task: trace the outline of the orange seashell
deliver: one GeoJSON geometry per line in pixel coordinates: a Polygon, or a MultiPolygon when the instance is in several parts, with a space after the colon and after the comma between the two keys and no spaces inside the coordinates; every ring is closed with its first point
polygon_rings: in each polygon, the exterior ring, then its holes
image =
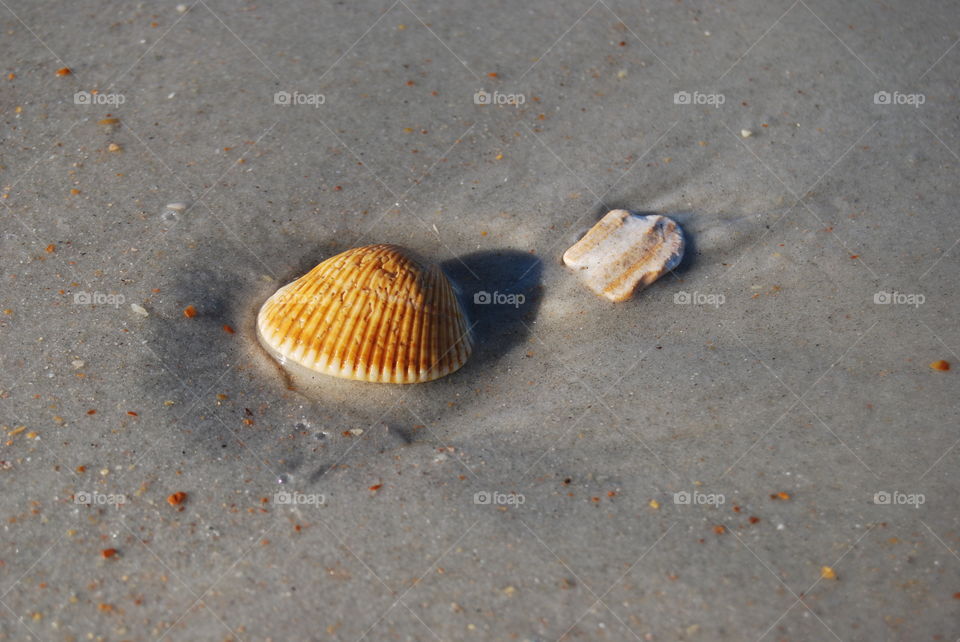
{"type": "Polygon", "coordinates": [[[322,262],[305,275],[280,289],[263,304],[257,318],[258,339],[271,355],[285,367],[295,364],[309,371],[349,379],[381,383],[416,383],[429,381],[448,375],[463,366],[472,351],[472,339],[466,316],[449,280],[438,265],[426,263],[410,251],[396,245],[380,244],[351,249],[322,262]]]}

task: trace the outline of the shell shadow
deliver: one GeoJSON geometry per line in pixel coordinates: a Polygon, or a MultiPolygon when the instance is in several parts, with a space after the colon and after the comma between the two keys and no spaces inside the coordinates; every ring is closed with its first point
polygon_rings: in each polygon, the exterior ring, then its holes
{"type": "Polygon", "coordinates": [[[542,261],[530,254],[514,250],[477,252],[441,263],[442,268],[458,290],[462,304],[472,324],[476,348],[467,367],[482,367],[494,362],[527,337],[530,325],[536,318],[542,299],[542,261]]]}
{"type": "Polygon", "coordinates": [[[166,399],[175,400],[165,425],[172,431],[161,439],[184,456],[228,461],[249,450],[272,462],[272,469],[286,473],[313,468],[318,479],[325,466],[339,460],[352,447],[353,439],[340,437],[345,428],[364,428],[362,452],[410,446],[427,439],[428,430],[412,430],[414,414],[432,427],[442,425],[445,417],[480,402],[465,394],[458,410],[448,408],[449,399],[464,392],[483,376],[484,366],[500,358],[527,336],[541,302],[541,261],[534,256],[511,250],[472,253],[440,264],[459,291],[476,339],[476,349],[462,371],[430,383],[399,387],[324,378],[322,396],[295,387],[255,340],[255,312],[274,289],[344,249],[334,244],[306,249],[279,270],[278,278],[264,279],[262,266],[234,266],[217,260],[229,247],[223,240],[206,239],[200,252],[178,270],[165,289],[164,304],[153,308],[142,326],[143,365],[136,369],[144,396],[162,408],[166,399]],[[329,436],[305,449],[302,435],[322,430],[329,436]],[[182,309],[195,304],[198,314],[192,319],[183,318],[182,309]],[[287,435],[301,435],[296,439],[280,439],[287,435]]]}
{"type": "Polygon", "coordinates": [[[668,217],[678,223],[683,233],[684,243],[684,252],[681,261],[671,272],[677,276],[681,276],[692,268],[697,261],[698,250],[696,242],[696,237],[693,233],[692,229],[695,223],[696,214],[692,212],[667,212],[669,213],[632,210],[628,208],[623,208],[638,216],[659,215],[668,217]]]}
{"type": "Polygon", "coordinates": [[[143,363],[133,370],[144,399],[152,400],[154,406],[168,408],[161,423],[172,432],[160,438],[170,447],[188,453],[229,457],[243,448],[237,442],[256,444],[267,440],[268,435],[247,425],[260,426],[268,422],[259,385],[251,385],[251,358],[249,342],[244,340],[253,319],[249,307],[250,293],[265,290],[265,285],[255,270],[234,269],[217,260],[229,247],[218,241],[205,241],[205,247],[174,275],[172,282],[165,284],[163,299],[149,306],[150,316],[140,324],[139,335],[143,363]],[[197,316],[188,319],[181,313],[188,304],[195,307],[197,316]]]}
{"type": "MultiPolygon", "coordinates": [[[[467,364],[471,368],[491,363],[523,341],[529,332],[528,327],[536,318],[542,299],[542,261],[535,256],[520,251],[507,249],[477,252],[440,262],[440,267],[452,282],[472,327],[475,349],[467,364]]],[[[287,283],[301,276],[321,262],[349,248],[332,241],[324,247],[304,252],[279,279],[279,283],[287,283]]],[[[419,384],[417,388],[426,389],[437,384],[432,383],[427,385],[419,384]]]]}

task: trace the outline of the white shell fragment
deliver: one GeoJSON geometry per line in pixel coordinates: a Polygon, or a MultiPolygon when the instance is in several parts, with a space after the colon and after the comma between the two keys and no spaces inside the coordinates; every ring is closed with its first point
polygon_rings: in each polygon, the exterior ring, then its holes
{"type": "Polygon", "coordinates": [[[623,210],[612,210],[593,226],[586,235],[564,253],[563,260],[566,265],[577,270],[585,284],[596,293],[614,302],[624,301],[630,298],[636,289],[648,286],[663,274],[677,266],[683,258],[684,240],[682,231],[675,221],[660,215],[639,215],[623,210]]]}

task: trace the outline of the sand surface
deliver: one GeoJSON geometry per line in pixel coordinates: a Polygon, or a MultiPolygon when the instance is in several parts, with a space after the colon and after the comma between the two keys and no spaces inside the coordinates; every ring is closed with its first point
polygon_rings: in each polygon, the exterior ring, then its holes
{"type": "Polygon", "coordinates": [[[958,266],[960,8],[953,2],[506,2],[226,2],[60,3],[5,0],[0,7],[0,230],[0,427],[0,640],[955,640],[960,634],[960,527],[958,507],[958,266]],[[399,243],[442,263],[469,303],[479,347],[462,371],[433,383],[403,388],[341,382],[292,390],[254,338],[255,310],[276,289],[340,250],[376,242],[399,243]],[[663,214],[681,222],[688,242],[684,263],[629,302],[614,305],[589,293],[559,258],[599,217],[614,207],[663,214]]]}

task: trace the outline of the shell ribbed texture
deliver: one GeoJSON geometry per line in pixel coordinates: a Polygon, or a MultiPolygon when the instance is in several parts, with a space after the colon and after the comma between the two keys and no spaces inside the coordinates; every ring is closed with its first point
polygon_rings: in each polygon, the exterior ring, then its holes
{"type": "Polygon", "coordinates": [[[423,263],[411,252],[398,246],[382,244],[348,250],[321,263],[301,278],[283,287],[265,302],[258,315],[257,324],[260,338],[279,361],[289,360],[313,371],[343,378],[384,383],[415,383],[433,380],[460,369],[472,351],[472,343],[465,315],[448,279],[437,265],[423,263]]]}

